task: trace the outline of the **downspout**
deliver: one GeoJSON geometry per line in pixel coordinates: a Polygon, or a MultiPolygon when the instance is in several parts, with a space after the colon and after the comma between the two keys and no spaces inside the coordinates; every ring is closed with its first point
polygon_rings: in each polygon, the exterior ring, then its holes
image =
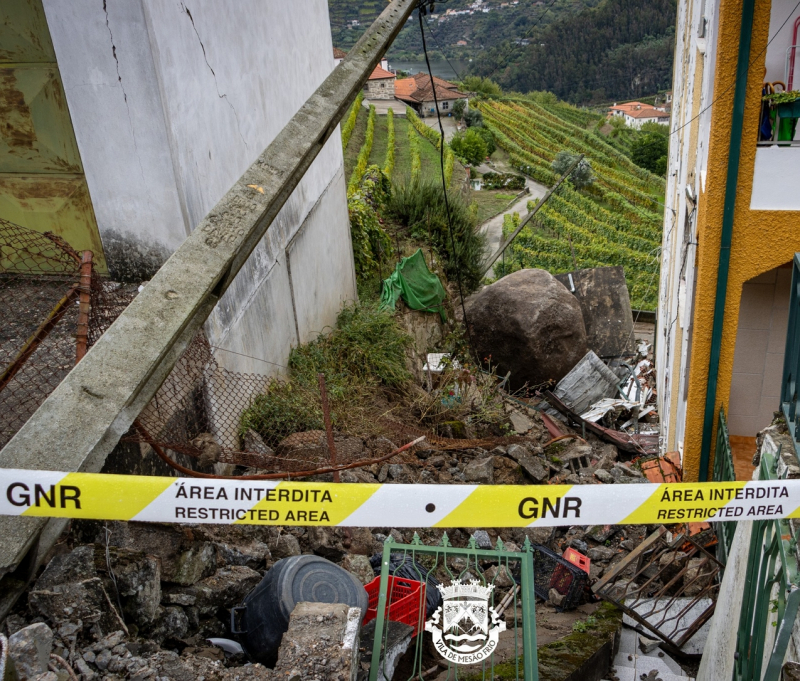
{"type": "Polygon", "coordinates": [[[700,481],[707,481],[713,428],[716,411],[718,376],[720,360],[726,297],[727,293],[732,239],[745,107],[755,0],[743,0],[736,78],[730,133],[730,141],[721,236],[711,344],[704,415],[699,475],[700,481]]]}

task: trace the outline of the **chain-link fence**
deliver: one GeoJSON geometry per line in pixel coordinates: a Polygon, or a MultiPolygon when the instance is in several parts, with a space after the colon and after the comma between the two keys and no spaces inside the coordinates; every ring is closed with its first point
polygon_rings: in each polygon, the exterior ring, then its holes
{"type": "Polygon", "coordinates": [[[0,333],[0,449],[6,444],[132,299],[136,289],[105,281],[92,267],[91,252],[78,253],[56,234],[36,232],[0,218],[0,333]]]}

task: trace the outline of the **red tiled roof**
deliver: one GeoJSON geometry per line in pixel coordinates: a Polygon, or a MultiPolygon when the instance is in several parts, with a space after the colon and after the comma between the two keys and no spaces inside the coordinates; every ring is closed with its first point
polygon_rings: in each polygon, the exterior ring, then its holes
{"type": "MultiPolygon", "coordinates": [[[[401,100],[417,103],[433,101],[433,94],[429,74],[419,73],[412,77],[398,80],[395,84],[395,97],[401,100]]],[[[466,94],[458,91],[456,85],[435,76],[432,80],[436,88],[436,96],[438,100],[450,100],[467,98],[466,94]]]]}
{"type": "Polygon", "coordinates": [[[333,53],[334,59],[344,59],[347,55],[347,53],[341,49],[336,47],[333,48],[333,53]]]}
{"type": "Polygon", "coordinates": [[[610,111],[619,111],[635,119],[646,118],[669,118],[669,114],[650,105],[637,102],[630,102],[623,104],[617,105],[610,107],[610,111]]]}
{"type": "Polygon", "coordinates": [[[388,79],[390,78],[395,79],[396,75],[384,69],[379,65],[374,70],[370,76],[368,80],[388,79]]]}

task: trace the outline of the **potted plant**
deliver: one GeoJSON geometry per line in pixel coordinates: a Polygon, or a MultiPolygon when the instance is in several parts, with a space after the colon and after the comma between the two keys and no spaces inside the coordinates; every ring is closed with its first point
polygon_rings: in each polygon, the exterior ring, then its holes
{"type": "Polygon", "coordinates": [[[778,131],[778,141],[793,141],[798,118],[800,118],[800,91],[795,90],[786,92],[774,92],[766,95],[762,98],[771,108],[776,110],[779,118],[778,131]]]}

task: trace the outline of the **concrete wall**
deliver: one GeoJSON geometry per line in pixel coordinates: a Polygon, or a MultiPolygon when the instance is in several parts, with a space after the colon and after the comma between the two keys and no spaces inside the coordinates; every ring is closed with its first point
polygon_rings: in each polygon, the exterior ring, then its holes
{"type": "Polygon", "coordinates": [[[729,435],[755,437],[757,433],[771,423],[774,413],[779,407],[788,320],[792,270],[789,266],[771,270],[743,284],[734,359],[728,413],[729,435]]]}
{"type": "MultiPolygon", "coordinates": [[[[95,0],[43,0],[106,256],[113,276],[133,280],[148,279],[279,132],[334,67],[326,0],[304,0],[302,13],[290,3],[265,3],[255,0],[220,3],[213,0],[107,0],[104,4],[95,0]]],[[[212,344],[235,351],[219,353],[219,362],[231,369],[269,374],[283,370],[290,348],[334,322],[343,301],[355,299],[355,279],[350,241],[340,136],[334,133],[210,318],[207,327],[212,344]]]]}

